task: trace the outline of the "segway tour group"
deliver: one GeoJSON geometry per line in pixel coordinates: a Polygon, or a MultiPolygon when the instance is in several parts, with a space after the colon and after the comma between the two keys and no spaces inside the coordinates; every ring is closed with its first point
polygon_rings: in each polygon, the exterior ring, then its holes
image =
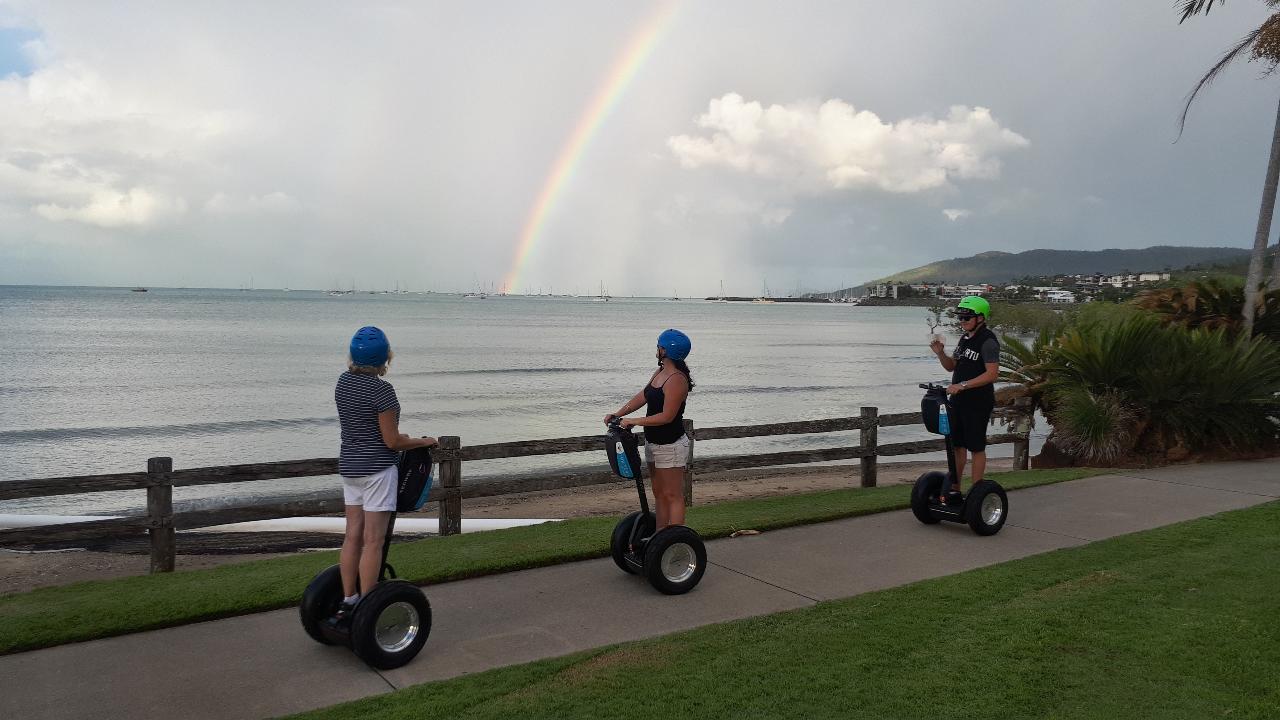
{"type": "MultiPolygon", "coordinates": [[[[428,497],[432,482],[431,438],[412,438],[399,432],[399,404],[392,386],[382,379],[393,356],[385,335],[376,327],[364,327],[351,340],[349,370],[341,375],[335,393],[342,429],[342,452],[338,466],[343,479],[347,526],[340,563],[321,571],[306,588],[299,610],[304,631],[319,643],[347,645],[371,667],[396,668],[412,660],[424,646],[431,629],[431,608],[422,590],[400,579],[386,559],[398,512],[418,510],[428,497]]],[[[707,549],[697,532],[685,525],[684,475],[692,450],[683,425],[686,400],[695,383],[686,360],[693,347],[687,334],[670,328],[659,335],[655,354],[659,366],[642,389],[615,412],[605,416],[605,446],[611,470],[618,476],[635,482],[640,507],[617,523],[610,538],[611,556],[621,571],[643,577],[658,591],[672,596],[687,593],[698,585],[707,568],[707,549]],[[655,504],[651,512],[644,483],[647,468],[655,504]],[[642,461],[633,427],[643,429],[644,455],[642,461]],[[644,417],[627,417],[645,406],[644,417]]],[[[924,473],[914,485],[910,503],[915,517],[927,525],[947,521],[967,524],[980,536],[997,533],[1008,517],[1008,499],[999,484],[982,478],[985,467],[985,430],[993,402],[992,385],[998,373],[998,345],[985,324],[991,309],[983,298],[971,297],[961,301],[955,312],[965,332],[951,356],[944,354],[940,337],[931,344],[944,368],[953,372],[951,385],[926,383],[922,410],[926,429],[944,436],[949,470],[924,473]],[[967,495],[959,491],[968,451],[972,453],[974,483],[967,495]]]]}

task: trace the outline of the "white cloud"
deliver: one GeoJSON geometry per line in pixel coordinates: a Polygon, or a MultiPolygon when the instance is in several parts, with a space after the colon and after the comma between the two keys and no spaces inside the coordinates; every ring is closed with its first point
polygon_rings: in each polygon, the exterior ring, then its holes
{"type": "Polygon", "coordinates": [[[184,214],[186,207],[185,200],[168,198],[141,188],[131,188],[125,193],[106,190],[94,192],[87,203],[78,207],[67,207],[54,203],[41,204],[34,207],[35,212],[46,219],[57,222],[70,220],[108,228],[149,225],[165,217],[184,214]]]}
{"type": "Polygon", "coordinates": [[[106,228],[148,225],[186,213],[185,184],[198,183],[202,174],[217,173],[212,145],[244,124],[244,118],[232,113],[183,107],[116,88],[87,63],[54,58],[42,42],[27,48],[39,61],[51,63],[26,76],[11,75],[0,80],[0,117],[5,117],[3,141],[0,145],[0,199],[24,201],[28,212],[52,222],[75,222],[106,228]]]}
{"type": "Polygon", "coordinates": [[[942,214],[947,217],[947,219],[953,222],[969,217],[973,214],[971,210],[965,209],[948,208],[942,210],[942,214]]]}
{"type": "Polygon", "coordinates": [[[795,190],[813,192],[868,187],[899,193],[912,193],[943,186],[954,180],[992,180],[1000,175],[1002,155],[1029,145],[1027,138],[1000,126],[986,107],[953,106],[944,120],[924,116],[887,123],[868,110],[858,110],[842,100],[767,106],[731,93],[711,100],[708,111],[696,119],[696,124],[711,135],[680,135],[668,138],[668,145],[683,167],[721,166],[791,184],[795,190]]]}

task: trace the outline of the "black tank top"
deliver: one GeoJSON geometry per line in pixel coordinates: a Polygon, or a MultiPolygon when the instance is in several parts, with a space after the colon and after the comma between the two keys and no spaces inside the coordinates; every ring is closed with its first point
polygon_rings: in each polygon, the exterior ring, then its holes
{"type": "MultiPolygon", "coordinates": [[[[686,402],[681,402],[681,407],[671,422],[660,426],[644,427],[646,442],[665,445],[677,442],[684,433],[683,418],[686,402]]],[[[644,390],[644,394],[647,404],[646,416],[653,416],[661,413],[664,409],[665,395],[662,387],[654,387],[651,380],[644,390]]],[[[668,381],[675,375],[668,376],[668,381]]]]}

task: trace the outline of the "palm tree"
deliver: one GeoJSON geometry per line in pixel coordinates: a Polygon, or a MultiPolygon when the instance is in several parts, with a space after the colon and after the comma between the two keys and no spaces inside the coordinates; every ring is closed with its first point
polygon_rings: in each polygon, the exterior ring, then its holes
{"type": "MultiPolygon", "coordinates": [[[[1268,242],[1280,174],[1280,105],[1278,105],[1276,119],[1253,250],[1245,280],[1245,295],[1242,312],[1243,327],[1245,338],[1251,335],[1255,317],[1258,292],[1263,280],[1263,262],[1268,242]]],[[[1253,60],[1261,60],[1266,66],[1262,75],[1271,75],[1280,63],[1280,11],[1273,14],[1226,52],[1219,60],[1198,82],[1188,97],[1180,120],[1179,133],[1183,129],[1190,106],[1200,91],[1216,77],[1226,66],[1248,53],[1253,60]]],[[[1181,23],[1193,16],[1201,14],[1207,15],[1215,5],[1225,4],[1225,0],[1180,0],[1181,23]]],[[[1273,289],[1280,289],[1280,260],[1274,266],[1269,286],[1273,289]]],[[[1280,6],[1280,0],[1262,0],[1270,7],[1280,6]]]]}

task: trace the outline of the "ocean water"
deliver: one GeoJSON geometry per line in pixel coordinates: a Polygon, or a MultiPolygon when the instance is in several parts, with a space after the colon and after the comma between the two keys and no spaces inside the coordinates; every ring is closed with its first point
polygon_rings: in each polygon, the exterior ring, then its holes
{"type": "MultiPolygon", "coordinates": [[[[386,379],[395,385],[402,407],[401,430],[416,435],[457,435],[469,444],[601,433],[601,418],[642,388],[653,369],[656,335],[668,326],[683,329],[694,341],[689,361],[696,384],[686,414],[699,426],[750,424],[856,415],[861,405],[877,406],[883,414],[918,409],[919,382],[946,378],[927,348],[928,332],[923,308],[865,308],[842,305],[715,303],[699,300],[492,297],[480,300],[451,295],[355,294],[337,296],[311,291],[163,289],[140,293],[124,288],[0,287],[0,461],[5,480],[144,470],[148,456],[171,456],[177,468],[337,456],[339,432],[333,398],[333,383],[345,367],[347,342],[356,328],[372,323],[386,330],[396,355],[386,379]]],[[[331,477],[175,489],[178,508],[243,504],[253,497],[299,495],[335,487],[331,477]]],[[[0,502],[0,513],[114,514],[145,506],[140,490],[0,502]]],[[[697,449],[700,456],[831,446],[856,442],[855,433],[707,442],[697,449]]],[[[567,465],[600,465],[591,453],[465,464],[464,483],[567,465]]],[[[883,443],[924,438],[923,428],[882,429],[883,443]]],[[[1008,445],[992,447],[992,455],[1009,454],[1008,445]]]]}

